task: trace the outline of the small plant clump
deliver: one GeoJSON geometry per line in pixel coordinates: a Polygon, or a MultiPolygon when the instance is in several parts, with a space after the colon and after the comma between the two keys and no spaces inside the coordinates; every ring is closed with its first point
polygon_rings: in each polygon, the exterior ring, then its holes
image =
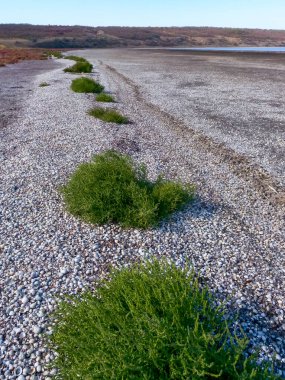
{"type": "Polygon", "coordinates": [[[71,296],[62,302],[54,316],[56,321],[50,340],[50,346],[59,354],[52,364],[59,369],[59,379],[95,379],[106,380],[129,379],[162,380],[208,380],[212,379],[233,380],[269,380],[280,379],[268,364],[258,365],[256,361],[256,355],[247,356],[248,339],[240,332],[230,332],[223,305],[218,307],[213,296],[206,287],[201,288],[195,274],[188,268],[183,270],[163,261],[155,261],[113,271],[109,280],[102,280],[97,285],[95,292],[84,293],[79,297],[71,296]]]}
{"type": "Polygon", "coordinates": [[[62,52],[57,50],[49,50],[44,53],[44,54],[49,57],[53,57],[52,56],[59,59],[59,58],[63,58],[62,52]]]}
{"type": "Polygon", "coordinates": [[[114,97],[110,95],[105,93],[102,93],[96,96],[96,101],[101,102],[115,102],[114,97]]]}
{"type": "Polygon", "coordinates": [[[73,66],[65,68],[64,71],[64,72],[73,73],[91,73],[93,68],[93,65],[90,63],[86,61],[78,61],[80,62],[76,62],[73,66]]]}
{"type": "Polygon", "coordinates": [[[82,77],[83,78],[78,78],[73,80],[71,85],[71,89],[75,92],[84,93],[100,93],[104,90],[104,86],[103,86],[97,82],[90,78],[82,77]]]}
{"type": "Polygon", "coordinates": [[[103,224],[109,222],[117,223],[124,227],[130,227],[147,228],[151,226],[157,225],[160,220],[167,217],[175,211],[180,209],[193,199],[194,195],[194,188],[190,185],[183,186],[182,184],[164,180],[160,177],[153,183],[147,180],[147,174],[144,166],[135,166],[130,157],[121,154],[114,151],[108,151],[94,157],[92,162],[81,164],[72,176],[66,186],[62,188],[63,195],[68,211],[88,222],[98,224],[103,224]]]}
{"type": "Polygon", "coordinates": [[[88,62],[85,58],[78,56],[72,55],[68,55],[70,56],[64,56],[65,59],[73,60],[77,62],[88,62]]]}
{"type": "Polygon", "coordinates": [[[43,82],[39,84],[39,87],[45,87],[50,85],[46,82],[43,82]]]}
{"type": "Polygon", "coordinates": [[[97,107],[88,111],[89,115],[90,115],[99,119],[106,122],[111,122],[119,124],[126,124],[129,122],[128,118],[122,115],[118,112],[115,110],[109,108],[105,108],[97,107]]]}

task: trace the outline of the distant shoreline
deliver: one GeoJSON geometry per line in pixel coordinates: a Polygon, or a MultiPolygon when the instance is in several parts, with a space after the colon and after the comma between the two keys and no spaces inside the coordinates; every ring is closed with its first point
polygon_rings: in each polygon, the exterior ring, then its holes
{"type": "Polygon", "coordinates": [[[285,46],[275,47],[239,47],[241,46],[233,47],[200,47],[154,47],[134,48],[140,50],[160,50],[188,52],[211,53],[248,53],[253,54],[251,53],[262,54],[285,54],[285,46]]]}

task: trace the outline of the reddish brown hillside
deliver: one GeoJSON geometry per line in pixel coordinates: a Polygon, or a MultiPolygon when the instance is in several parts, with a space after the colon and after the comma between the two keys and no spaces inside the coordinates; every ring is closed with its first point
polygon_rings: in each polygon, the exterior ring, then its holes
{"type": "Polygon", "coordinates": [[[11,63],[16,63],[23,60],[31,60],[46,59],[46,57],[43,53],[43,50],[39,49],[0,49],[0,66],[4,66],[11,63]]]}
{"type": "Polygon", "coordinates": [[[240,29],[203,27],[156,27],[143,28],[141,27],[99,27],[77,26],[64,26],[50,25],[46,26],[23,24],[0,24],[0,45],[13,46],[22,46],[52,48],[104,47],[145,46],[258,46],[285,46],[285,30],[240,29]]]}

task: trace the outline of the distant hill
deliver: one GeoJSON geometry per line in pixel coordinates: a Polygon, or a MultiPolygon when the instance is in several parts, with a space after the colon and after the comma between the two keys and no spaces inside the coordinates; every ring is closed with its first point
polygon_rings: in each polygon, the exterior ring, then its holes
{"type": "Polygon", "coordinates": [[[238,29],[234,28],[194,27],[111,27],[66,26],[48,25],[48,26],[24,24],[0,24],[0,47],[29,47],[52,48],[72,48],[115,47],[143,47],[152,46],[165,47],[186,46],[190,47],[201,46],[285,46],[285,30],[238,29]]]}

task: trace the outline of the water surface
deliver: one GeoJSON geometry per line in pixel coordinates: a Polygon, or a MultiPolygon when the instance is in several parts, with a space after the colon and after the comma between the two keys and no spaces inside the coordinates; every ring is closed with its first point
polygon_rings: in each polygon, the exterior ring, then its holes
{"type": "Polygon", "coordinates": [[[204,47],[188,48],[184,47],[178,48],[167,48],[167,50],[174,50],[193,51],[210,51],[237,52],[254,52],[267,53],[265,52],[272,53],[285,53],[285,48],[284,46],[282,47],[204,47]]]}

